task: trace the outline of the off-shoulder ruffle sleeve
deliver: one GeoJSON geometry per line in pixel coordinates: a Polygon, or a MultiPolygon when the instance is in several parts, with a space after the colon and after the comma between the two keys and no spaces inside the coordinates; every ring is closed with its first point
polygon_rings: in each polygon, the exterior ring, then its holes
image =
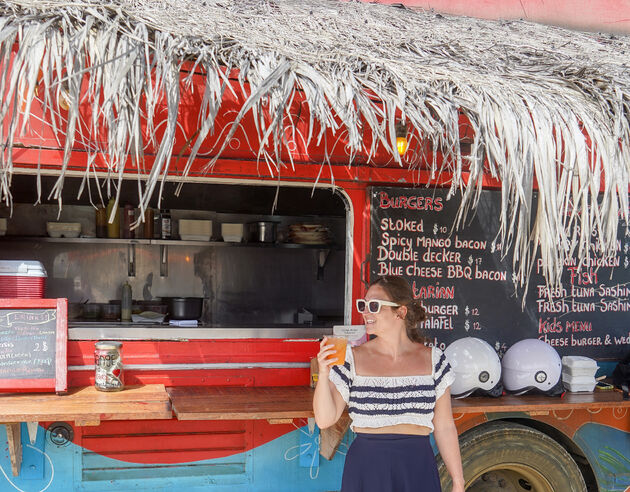
{"type": "Polygon", "coordinates": [[[443,351],[436,347],[432,347],[433,373],[435,387],[435,392],[436,400],[440,398],[443,395],[447,388],[453,384],[455,377],[454,373],[443,351]]]}
{"type": "Polygon", "coordinates": [[[349,394],[352,383],[354,371],[354,364],[351,347],[348,343],[346,350],[345,364],[341,365],[336,365],[332,366],[329,375],[329,380],[333,383],[345,402],[349,403],[349,394]]]}

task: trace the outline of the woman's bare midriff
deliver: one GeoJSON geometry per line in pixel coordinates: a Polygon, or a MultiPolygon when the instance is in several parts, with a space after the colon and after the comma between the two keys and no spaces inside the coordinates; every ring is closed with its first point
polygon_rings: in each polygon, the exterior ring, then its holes
{"type": "Polygon", "coordinates": [[[398,424],[394,425],[375,428],[352,427],[355,433],[386,434],[400,434],[423,435],[428,435],[431,433],[431,429],[427,427],[411,424],[398,424]]]}

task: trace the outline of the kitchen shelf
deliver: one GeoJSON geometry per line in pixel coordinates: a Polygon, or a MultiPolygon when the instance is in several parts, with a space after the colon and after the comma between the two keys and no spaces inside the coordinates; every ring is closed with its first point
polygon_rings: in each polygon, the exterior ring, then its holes
{"type": "Polygon", "coordinates": [[[3,236],[0,240],[5,241],[30,241],[52,243],[97,243],[120,244],[137,244],[150,245],[152,240],[146,239],[103,238],[87,237],[68,238],[62,237],[59,238],[43,236],[3,236]]]}
{"type": "Polygon", "coordinates": [[[294,249],[303,249],[316,251],[317,256],[317,280],[323,278],[324,268],[332,251],[343,251],[345,247],[335,244],[308,244],[286,243],[251,243],[245,242],[241,243],[218,241],[203,241],[168,239],[143,239],[111,238],[82,237],[74,238],[59,238],[43,236],[2,236],[0,241],[23,241],[49,243],[78,244],[118,244],[127,245],[128,271],[128,276],[132,277],[136,276],[136,245],[157,245],[160,249],[160,277],[168,277],[168,248],[181,246],[249,248],[294,249]]]}

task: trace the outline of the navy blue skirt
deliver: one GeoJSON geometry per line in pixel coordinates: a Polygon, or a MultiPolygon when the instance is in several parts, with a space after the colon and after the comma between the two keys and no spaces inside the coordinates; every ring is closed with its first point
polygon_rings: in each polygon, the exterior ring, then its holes
{"type": "Polygon", "coordinates": [[[351,444],[346,457],[343,475],[341,492],[441,492],[441,487],[435,459],[429,436],[422,436],[402,434],[373,434],[359,433],[351,444]]]}

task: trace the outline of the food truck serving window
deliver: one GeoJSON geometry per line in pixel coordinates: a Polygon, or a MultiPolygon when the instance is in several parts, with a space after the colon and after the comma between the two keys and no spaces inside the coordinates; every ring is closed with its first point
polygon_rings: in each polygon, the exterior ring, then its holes
{"type": "MultiPolygon", "coordinates": [[[[278,327],[305,328],[327,328],[344,322],[344,309],[346,249],[346,206],[342,194],[307,186],[231,184],[199,182],[185,184],[178,197],[175,193],[176,183],[166,182],[158,210],[157,196],[153,202],[154,230],[134,221],[139,219],[137,181],[123,180],[119,205],[119,237],[97,237],[95,222],[98,206],[107,208],[108,198],[101,199],[94,180],[77,200],[81,178],[65,178],[62,209],[54,200],[36,206],[36,177],[16,174],[12,187],[14,206],[3,248],[5,259],[28,259],[41,261],[47,270],[46,297],[68,297],[70,323],[114,323],[119,321],[122,286],[127,280],[132,288],[132,314],[149,311],[173,316],[170,298],[202,298],[202,312],[190,314],[199,327],[252,328],[278,327]],[[162,218],[170,220],[170,238],[160,231],[162,218]]],[[[41,197],[47,198],[56,178],[43,176],[41,197]]],[[[116,236],[110,223],[103,231],[107,236],[116,236]]],[[[106,197],[106,186],[99,193],[106,197]]]]}

